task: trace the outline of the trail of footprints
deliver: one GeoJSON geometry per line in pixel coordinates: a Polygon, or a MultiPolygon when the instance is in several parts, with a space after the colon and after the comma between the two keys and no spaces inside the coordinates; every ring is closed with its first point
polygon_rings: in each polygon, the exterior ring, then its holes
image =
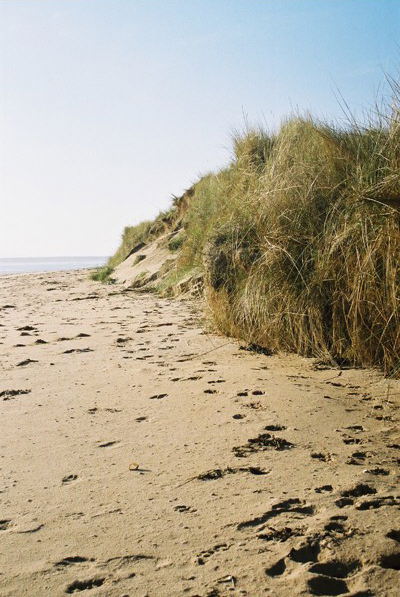
{"type": "MultiPolygon", "coordinates": [[[[347,531],[343,523],[347,520],[347,516],[333,516],[325,526],[323,531],[307,537],[294,547],[287,551],[285,555],[266,568],[265,573],[269,578],[277,578],[289,574],[296,574],[296,565],[306,565],[309,575],[307,579],[307,588],[310,595],[337,595],[346,594],[351,590],[349,584],[354,576],[362,571],[363,565],[359,559],[355,558],[341,559],[334,556],[330,558],[321,558],[327,539],[334,537],[337,543],[344,539],[345,535],[351,535],[351,531],[347,531]]],[[[381,568],[400,570],[400,552],[380,557],[377,563],[381,568]]],[[[292,529],[286,527],[272,536],[267,536],[267,540],[285,541],[295,534],[292,529]]],[[[376,595],[367,589],[353,594],[362,595],[376,595]]],[[[391,531],[387,537],[397,536],[397,531],[391,531]]]]}
{"type": "Polygon", "coordinates": [[[79,555],[67,556],[54,564],[54,570],[62,570],[76,568],[80,569],[79,578],[67,583],[64,592],[66,594],[71,594],[81,592],[100,587],[108,583],[117,583],[122,580],[133,578],[137,575],[139,568],[142,563],[154,563],[155,558],[153,556],[139,553],[120,556],[115,556],[102,561],[79,555]],[[85,568],[87,571],[86,576],[84,572],[85,568]]]}
{"type": "MultiPolygon", "coordinates": [[[[283,551],[264,570],[268,584],[295,577],[298,566],[306,566],[309,574],[306,581],[308,593],[312,595],[342,595],[352,590],[352,579],[362,571],[364,564],[357,558],[344,559],[325,549],[329,541],[336,547],[357,534],[359,530],[349,522],[350,513],[374,509],[400,507],[400,497],[392,495],[382,495],[367,481],[338,492],[331,484],[315,487],[314,492],[331,500],[338,512],[323,523],[320,530],[310,530],[310,521],[317,519],[318,509],[311,501],[293,497],[278,501],[263,512],[236,524],[235,529],[239,540],[249,533],[263,545],[283,551]]],[[[153,561],[154,557],[140,554],[111,558],[103,562],[79,555],[67,556],[53,565],[55,569],[96,567],[98,574],[81,575],[66,586],[65,594],[88,591],[102,586],[112,579],[114,571],[127,568],[126,578],[135,576],[136,572],[132,567],[143,561],[153,561]],[[101,573],[101,569],[106,569],[106,574],[101,573]]],[[[281,435],[287,427],[278,423],[266,425],[256,437],[249,438],[245,444],[231,447],[235,458],[244,459],[254,454],[270,450],[280,452],[293,450],[296,446],[281,435]]],[[[362,425],[353,425],[338,431],[344,444],[355,448],[345,463],[351,466],[370,466],[364,473],[379,478],[389,475],[388,469],[379,463],[368,464],[377,454],[365,448],[363,435],[366,430],[362,425]]],[[[135,342],[136,351],[130,348],[133,337],[119,334],[113,344],[123,352],[123,358],[135,358],[139,360],[148,360],[156,357],[149,345],[151,341],[135,342]]],[[[206,471],[187,481],[217,481],[225,476],[240,473],[264,476],[270,471],[254,466],[240,466],[206,471]]],[[[265,410],[264,390],[246,388],[237,392],[237,398],[244,399],[240,407],[250,410],[265,410]]],[[[170,378],[172,382],[198,382],[204,377],[200,374],[216,373],[216,361],[202,361],[204,368],[185,376],[170,378]]],[[[194,559],[195,565],[204,566],[214,555],[231,549],[232,543],[218,543],[212,547],[199,552],[194,559]]],[[[400,570],[400,552],[395,549],[390,553],[380,556],[376,564],[384,569],[400,570]]],[[[193,320],[189,319],[177,328],[176,335],[171,332],[160,340],[160,344],[177,343],[184,330],[193,326],[193,320]]],[[[217,394],[226,380],[216,374],[216,379],[205,380],[208,386],[202,391],[206,394],[217,394]]],[[[145,321],[134,333],[144,335],[153,329],[173,326],[172,322],[158,323],[145,321]]],[[[0,399],[12,400],[22,395],[30,393],[30,389],[8,389],[0,392],[0,399]]],[[[333,459],[329,453],[317,451],[310,453],[311,457],[327,464],[333,459]]],[[[37,326],[26,325],[19,328],[21,336],[39,335],[37,326]]],[[[385,535],[396,546],[400,541],[400,529],[392,529],[385,535]]],[[[197,510],[182,504],[175,507],[176,515],[193,513],[197,510]]],[[[89,337],[85,332],[72,337],[59,337],[55,342],[62,342],[89,337]]],[[[0,523],[0,531],[10,531],[14,522],[4,518],[0,523]]],[[[77,475],[71,473],[62,479],[61,484],[65,486],[78,480],[77,475]]],[[[195,353],[183,353],[175,362],[186,362],[195,357],[195,353]]],[[[97,443],[98,448],[108,448],[120,443],[115,440],[97,443]]],[[[91,348],[72,348],[61,353],[90,352],[91,348]]],[[[149,396],[149,400],[161,400],[169,396],[165,392],[149,396]]],[[[72,300],[93,300],[100,297],[93,295],[72,298],[72,300]]],[[[160,316],[160,311],[156,309],[143,312],[147,316],[160,316]]],[[[174,349],[174,345],[158,346],[159,352],[174,349]]],[[[38,361],[27,359],[16,366],[26,366],[38,361]]],[[[216,585],[208,595],[220,595],[220,590],[216,585]]],[[[35,344],[48,344],[47,340],[36,338],[35,344]]],[[[341,383],[325,382],[335,387],[345,387],[341,383]]],[[[367,590],[356,594],[366,596],[374,594],[367,590]]],[[[145,421],[148,417],[136,417],[137,422],[145,421]]],[[[89,409],[89,414],[96,414],[97,408],[89,409]]],[[[237,414],[232,417],[239,420],[245,416],[237,414]]],[[[400,446],[393,443],[393,449],[398,450],[400,446]]],[[[382,416],[378,420],[392,420],[382,416]]],[[[13,306],[4,305],[4,310],[13,306]]],[[[353,390],[359,387],[346,386],[353,390]]]]}
{"type": "MultiPolygon", "coordinates": [[[[306,578],[306,592],[311,595],[337,595],[348,594],[357,588],[360,574],[374,566],[386,570],[400,570],[400,550],[395,548],[400,542],[400,530],[392,529],[385,536],[393,541],[391,553],[381,555],[377,554],[375,564],[366,563],[355,557],[341,557],[335,554],[336,548],[361,532],[349,522],[349,516],[340,512],[344,509],[352,509],[352,513],[385,507],[400,509],[400,497],[393,495],[379,495],[377,489],[369,483],[360,482],[347,489],[340,490],[338,498],[331,483],[314,488],[314,493],[330,496],[339,513],[329,517],[320,531],[309,531],[309,524],[300,527],[297,522],[302,519],[316,518],[318,511],[315,505],[298,498],[290,498],[272,505],[269,510],[250,519],[237,523],[236,530],[242,533],[255,528],[258,540],[277,546],[303,538],[265,568],[265,575],[272,582],[283,582],[287,592],[289,579],[296,579],[296,566],[306,566],[308,574],[306,578]],[[271,522],[283,520],[283,526],[271,526],[271,522]],[[296,525],[290,523],[291,518],[296,525]]],[[[254,438],[250,438],[245,445],[232,447],[234,455],[240,458],[245,458],[254,453],[271,449],[280,451],[293,449],[295,445],[283,438],[267,432],[280,432],[286,430],[285,426],[278,424],[271,424],[264,427],[264,431],[254,438]]],[[[358,445],[364,441],[356,435],[367,431],[362,425],[354,425],[338,431],[343,433],[343,442],[347,445],[358,445]]],[[[199,480],[220,479],[236,470],[228,469],[216,469],[195,477],[199,480]]],[[[345,463],[350,465],[363,463],[376,455],[372,452],[358,450],[345,463]]],[[[377,465],[364,470],[365,474],[376,477],[387,476],[390,471],[377,465]]],[[[197,563],[202,566],[219,549],[210,549],[198,554],[197,563]]],[[[359,597],[376,596],[377,594],[367,588],[351,593],[359,597]]],[[[330,454],[314,452],[310,456],[328,463],[332,458],[330,454]]],[[[220,596],[220,589],[215,585],[207,595],[220,596]]],[[[249,390],[238,392],[238,396],[248,397],[249,390]]],[[[260,408],[260,403],[252,403],[250,408],[260,408]]],[[[396,444],[392,444],[396,450],[400,447],[396,444]]],[[[224,544],[224,549],[230,548],[224,544]]]]}

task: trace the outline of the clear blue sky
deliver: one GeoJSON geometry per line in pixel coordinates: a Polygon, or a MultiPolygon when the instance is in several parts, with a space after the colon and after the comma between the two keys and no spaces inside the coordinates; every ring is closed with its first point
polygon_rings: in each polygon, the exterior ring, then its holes
{"type": "Polygon", "coordinates": [[[338,88],[355,112],[371,104],[384,84],[384,71],[396,76],[399,72],[400,0],[0,0],[0,103],[0,256],[108,255],[116,248],[123,227],[154,216],[160,210],[168,207],[171,194],[179,194],[200,175],[223,165],[229,159],[231,130],[243,127],[244,119],[273,126],[294,109],[332,118],[342,115],[335,94],[338,88]]]}

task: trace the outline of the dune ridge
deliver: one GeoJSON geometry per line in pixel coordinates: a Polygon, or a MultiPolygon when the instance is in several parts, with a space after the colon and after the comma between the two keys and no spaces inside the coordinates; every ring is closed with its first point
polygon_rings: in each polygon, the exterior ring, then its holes
{"type": "Polygon", "coordinates": [[[130,280],[134,286],[156,291],[165,296],[193,291],[204,296],[210,320],[220,332],[272,350],[293,351],[305,356],[320,357],[331,363],[379,367],[390,377],[400,376],[400,134],[399,87],[392,81],[394,99],[386,109],[368,115],[362,123],[353,119],[341,126],[306,117],[288,118],[274,134],[258,128],[235,137],[233,157],[224,169],[203,176],[180,197],[174,197],[170,211],[161,213],[154,221],[125,228],[120,247],[105,268],[93,275],[100,280],[130,280]],[[154,256],[155,244],[163,256],[158,271],[148,259],[150,251],[154,256]]]}

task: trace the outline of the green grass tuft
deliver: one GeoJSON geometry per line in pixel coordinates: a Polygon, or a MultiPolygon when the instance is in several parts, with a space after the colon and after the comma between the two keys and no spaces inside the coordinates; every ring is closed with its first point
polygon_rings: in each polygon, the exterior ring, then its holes
{"type": "Polygon", "coordinates": [[[99,268],[94,271],[90,274],[90,278],[95,281],[99,281],[103,283],[114,283],[114,279],[111,276],[114,270],[112,267],[108,266],[104,266],[104,267],[99,268]]]}

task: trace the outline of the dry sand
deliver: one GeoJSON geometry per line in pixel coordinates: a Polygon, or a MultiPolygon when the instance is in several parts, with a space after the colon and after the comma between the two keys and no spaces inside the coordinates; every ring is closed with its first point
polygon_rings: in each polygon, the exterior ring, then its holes
{"type": "Polygon", "coordinates": [[[194,303],[122,291],[120,286],[103,286],[87,280],[87,272],[2,277],[0,281],[0,429],[0,595],[5,596],[60,596],[77,592],[92,596],[189,596],[398,595],[400,568],[400,500],[397,493],[399,450],[398,414],[399,382],[388,383],[377,372],[362,370],[315,369],[315,360],[289,355],[268,356],[242,350],[236,341],[205,333],[194,303]]]}

